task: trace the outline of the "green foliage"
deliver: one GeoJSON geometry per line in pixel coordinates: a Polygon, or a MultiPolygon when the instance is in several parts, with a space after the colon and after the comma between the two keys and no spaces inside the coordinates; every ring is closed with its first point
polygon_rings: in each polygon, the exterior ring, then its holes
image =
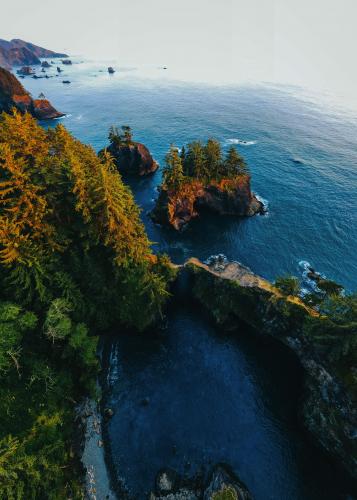
{"type": "Polygon", "coordinates": [[[176,147],[171,145],[170,149],[166,156],[165,161],[165,166],[163,170],[163,175],[164,185],[169,189],[173,189],[177,190],[183,183],[185,178],[183,172],[182,160],[176,147]]]}
{"type": "Polygon", "coordinates": [[[198,141],[193,142],[188,144],[186,148],[183,145],[180,155],[175,147],[171,146],[166,158],[166,165],[164,169],[164,185],[169,189],[177,189],[184,183],[196,179],[204,183],[209,183],[213,181],[219,182],[224,179],[233,179],[239,176],[243,176],[249,175],[249,170],[243,159],[239,154],[234,146],[229,149],[225,157],[223,157],[220,144],[216,139],[209,139],[205,145],[198,141]]]}
{"type": "Polygon", "coordinates": [[[117,148],[121,146],[128,145],[132,144],[132,132],[131,127],[127,125],[123,125],[121,128],[122,133],[120,133],[118,128],[114,126],[111,126],[109,130],[108,140],[112,146],[117,148]]]}
{"type": "MultiPolygon", "coordinates": [[[[42,499],[82,498],[79,467],[71,449],[74,431],[74,405],[86,394],[94,395],[96,377],[99,365],[96,354],[98,337],[92,334],[122,325],[143,330],[163,314],[163,307],[168,296],[168,283],[174,277],[167,257],[153,257],[138,208],[130,190],[122,181],[110,155],[106,152],[99,158],[93,149],[74,139],[62,125],[44,131],[29,115],[4,115],[0,117],[0,434],[0,499],[42,499]]],[[[123,126],[123,137],[113,127],[110,132],[113,142],[131,143],[131,129],[123,126]]]]}
{"type": "Polygon", "coordinates": [[[238,498],[237,494],[235,490],[232,486],[224,486],[221,490],[212,494],[212,500],[238,500],[238,498]]]}
{"type": "Polygon", "coordinates": [[[296,277],[290,276],[284,276],[282,277],[278,277],[275,282],[274,285],[285,295],[297,295],[300,291],[300,286],[299,281],[296,277]]]}

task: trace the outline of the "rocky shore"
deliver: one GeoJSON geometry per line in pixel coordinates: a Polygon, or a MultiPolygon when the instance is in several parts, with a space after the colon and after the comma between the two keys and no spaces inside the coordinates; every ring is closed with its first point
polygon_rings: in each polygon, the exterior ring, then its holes
{"type": "Polygon", "coordinates": [[[150,493],[149,499],[152,500],[252,500],[252,496],[246,487],[232,471],[225,464],[217,464],[212,470],[207,481],[200,477],[188,479],[180,476],[174,471],[170,469],[164,469],[158,473],[156,480],[155,490],[150,493]]]}
{"type": "Polygon", "coordinates": [[[191,220],[197,218],[202,212],[207,210],[222,215],[229,215],[243,217],[252,216],[256,214],[263,214],[265,211],[263,203],[252,193],[250,185],[250,175],[244,175],[233,179],[228,179],[217,182],[212,182],[206,185],[196,179],[184,184],[178,191],[171,191],[161,187],[155,207],[151,214],[152,219],[159,224],[172,227],[176,230],[180,231],[184,229],[191,220]]]}
{"type": "Polygon", "coordinates": [[[304,381],[300,407],[300,419],[303,426],[309,432],[320,447],[357,481],[357,410],[354,386],[347,383],[348,379],[343,377],[337,365],[328,361],[329,346],[324,338],[311,338],[309,330],[312,321],[325,322],[325,318],[307,306],[297,296],[285,296],[268,281],[256,275],[237,262],[226,262],[222,259],[213,259],[206,265],[196,259],[190,259],[183,268],[190,276],[190,289],[194,298],[204,306],[217,323],[235,332],[237,322],[243,322],[254,328],[258,335],[269,336],[288,346],[297,356],[303,369],[304,381]]]}
{"type": "Polygon", "coordinates": [[[64,116],[64,114],[56,110],[47,99],[33,99],[30,94],[25,89],[15,76],[4,68],[0,68],[0,112],[11,112],[13,107],[22,113],[28,112],[34,117],[40,120],[45,120],[58,118],[64,116]]]}

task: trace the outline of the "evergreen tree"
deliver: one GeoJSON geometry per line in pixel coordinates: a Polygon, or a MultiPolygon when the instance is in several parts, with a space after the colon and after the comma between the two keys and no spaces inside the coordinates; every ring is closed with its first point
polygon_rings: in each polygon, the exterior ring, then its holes
{"type": "Polygon", "coordinates": [[[217,140],[213,139],[208,139],[207,143],[204,148],[205,167],[204,168],[205,173],[204,175],[210,180],[214,179],[217,180],[219,179],[222,165],[221,150],[220,144],[217,140]]]}
{"type": "Polygon", "coordinates": [[[247,167],[243,159],[239,154],[237,150],[234,146],[231,146],[228,151],[222,168],[222,176],[230,178],[239,175],[243,175],[248,173],[247,167]]]}
{"type": "Polygon", "coordinates": [[[165,161],[165,166],[163,170],[163,179],[165,186],[169,189],[178,190],[184,181],[185,177],[183,171],[182,161],[178,152],[178,150],[175,146],[171,145],[170,149],[166,156],[165,161]]]}

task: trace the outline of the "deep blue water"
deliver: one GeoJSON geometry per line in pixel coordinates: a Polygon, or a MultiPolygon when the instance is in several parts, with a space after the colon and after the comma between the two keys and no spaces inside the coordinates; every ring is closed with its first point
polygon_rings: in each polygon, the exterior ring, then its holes
{"type": "MultiPolygon", "coordinates": [[[[253,190],[268,202],[269,215],[246,219],[224,218],[211,215],[197,220],[182,234],[156,227],[147,215],[154,202],[161,173],[131,183],[150,237],[157,250],[166,251],[178,264],[191,256],[205,258],[214,253],[225,253],[229,259],[238,260],[269,280],[286,273],[301,275],[300,261],[309,261],[315,269],[340,282],[350,291],[357,290],[357,118],[317,102],[299,89],[253,85],[221,87],[175,82],[157,69],[157,77],[147,77],[133,68],[124,68],[112,76],[107,75],[105,63],[75,64],[60,77],[44,80],[24,79],[24,85],[36,96],[42,91],[58,109],[69,114],[62,121],[77,137],[98,150],[106,145],[108,128],[113,124],[130,124],[137,139],[147,145],[161,165],[171,142],[178,146],[195,139],[217,138],[225,149],[235,139],[253,141],[251,145],[238,147],[251,168],[253,190]],[[60,82],[68,78],[72,83],[66,86],[60,82]]],[[[181,470],[186,462],[191,462],[191,471],[218,461],[229,462],[258,499],[344,499],[344,483],[298,429],[296,419],[296,401],[299,376],[293,362],[277,347],[263,345],[246,332],[232,339],[223,337],[197,312],[177,307],[169,316],[166,329],[143,337],[120,333],[112,348],[116,359],[108,373],[112,384],[108,398],[116,413],[109,426],[109,446],[117,475],[123,477],[131,490],[141,498],[150,487],[159,468],[169,465],[181,470]],[[140,399],[150,397],[150,405],[141,407],[140,399]]]]}

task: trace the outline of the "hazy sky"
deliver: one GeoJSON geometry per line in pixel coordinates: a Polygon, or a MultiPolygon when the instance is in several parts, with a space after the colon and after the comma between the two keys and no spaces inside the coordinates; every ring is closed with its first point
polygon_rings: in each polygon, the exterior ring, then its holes
{"type": "Polygon", "coordinates": [[[164,64],[171,67],[184,68],[188,76],[200,74],[232,82],[250,79],[297,83],[318,88],[337,89],[341,92],[357,92],[357,73],[356,56],[357,36],[355,27],[357,18],[357,0],[75,0],[18,0],[14,2],[7,2],[1,7],[0,28],[0,38],[9,38],[19,37],[50,48],[97,58],[114,58],[124,63],[137,64],[164,64]]]}

